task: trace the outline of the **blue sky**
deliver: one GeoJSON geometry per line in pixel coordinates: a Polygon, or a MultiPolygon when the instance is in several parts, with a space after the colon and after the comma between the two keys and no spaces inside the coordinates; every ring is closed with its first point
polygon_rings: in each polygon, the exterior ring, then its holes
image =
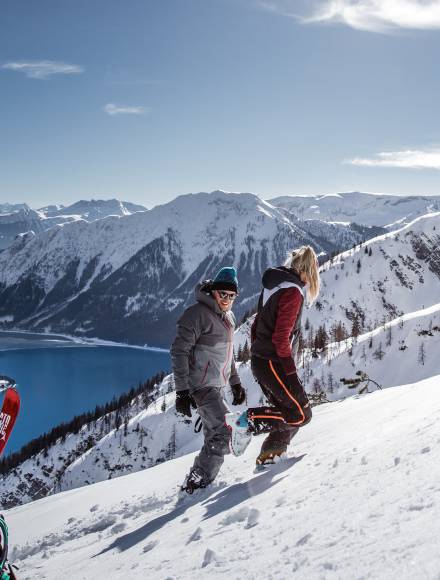
{"type": "Polygon", "coordinates": [[[408,194],[440,194],[440,122],[438,114],[440,38],[440,1],[412,0],[153,0],[42,0],[38,2],[3,0],[0,27],[0,201],[25,201],[35,207],[50,203],[70,203],[80,198],[122,198],[150,206],[170,200],[180,193],[214,190],[249,191],[268,197],[289,194],[317,194],[352,190],[408,194]]]}

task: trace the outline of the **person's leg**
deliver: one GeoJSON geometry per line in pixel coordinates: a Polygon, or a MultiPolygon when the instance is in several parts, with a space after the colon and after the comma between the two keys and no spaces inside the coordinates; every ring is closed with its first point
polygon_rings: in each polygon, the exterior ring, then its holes
{"type": "MultiPolygon", "coordinates": [[[[309,406],[304,409],[299,414],[298,403],[295,398],[295,394],[289,389],[287,380],[280,365],[255,357],[252,361],[252,369],[255,377],[259,383],[266,398],[272,406],[249,409],[248,416],[254,426],[255,433],[269,433],[262,446],[257,462],[262,462],[286,451],[289,444],[298,431],[300,426],[311,420],[311,411],[309,406]]],[[[300,397],[303,404],[308,400],[303,390],[303,396],[300,397]]]]}
{"type": "MultiPolygon", "coordinates": [[[[262,446],[262,451],[266,451],[274,448],[276,449],[283,448],[287,449],[287,446],[299,430],[299,427],[291,426],[284,422],[277,421],[272,431],[270,431],[262,446]]],[[[264,385],[260,385],[265,396],[268,402],[275,407],[278,407],[278,402],[269,389],[267,389],[264,385]]]]}
{"type": "Polygon", "coordinates": [[[224,455],[229,453],[229,433],[225,423],[225,414],[229,411],[224,401],[219,388],[211,387],[207,387],[198,390],[191,393],[196,403],[198,412],[202,421],[204,438],[204,444],[199,454],[194,461],[193,470],[202,475],[204,485],[211,483],[217,475],[224,460],[224,455]]]}
{"type": "Polygon", "coordinates": [[[253,357],[252,362],[252,370],[271,406],[264,406],[248,409],[249,419],[254,423],[256,434],[277,430],[283,422],[292,427],[299,427],[311,421],[311,410],[309,401],[301,383],[296,375],[292,376],[286,376],[281,365],[277,362],[253,357]]]}

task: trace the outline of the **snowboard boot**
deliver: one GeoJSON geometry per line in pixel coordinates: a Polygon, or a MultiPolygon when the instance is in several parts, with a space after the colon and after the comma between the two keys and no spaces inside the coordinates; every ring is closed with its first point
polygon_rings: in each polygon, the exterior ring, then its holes
{"type": "Polygon", "coordinates": [[[202,473],[195,468],[194,467],[186,477],[185,480],[180,489],[190,495],[193,494],[196,489],[200,489],[205,488],[207,484],[205,482],[202,473]]]}
{"type": "Polygon", "coordinates": [[[250,442],[252,437],[252,425],[247,416],[247,409],[241,413],[239,412],[226,413],[225,420],[226,425],[229,430],[229,446],[231,453],[235,456],[239,456],[243,454],[250,442]]]}
{"type": "Polygon", "coordinates": [[[269,465],[276,463],[282,456],[286,451],[286,447],[281,447],[277,448],[270,448],[265,450],[261,450],[256,460],[256,467],[260,466],[269,465]]]}

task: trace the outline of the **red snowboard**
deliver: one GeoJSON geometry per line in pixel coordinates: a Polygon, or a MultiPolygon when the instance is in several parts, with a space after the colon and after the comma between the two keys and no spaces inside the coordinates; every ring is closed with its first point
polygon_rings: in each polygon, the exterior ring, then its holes
{"type": "Polygon", "coordinates": [[[1,455],[11,434],[13,428],[19,412],[20,406],[20,398],[18,392],[13,388],[8,388],[4,398],[0,416],[0,455],[1,455]]]}

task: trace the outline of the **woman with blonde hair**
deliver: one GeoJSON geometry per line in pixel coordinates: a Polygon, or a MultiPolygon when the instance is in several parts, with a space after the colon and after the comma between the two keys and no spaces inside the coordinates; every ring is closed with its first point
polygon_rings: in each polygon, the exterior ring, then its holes
{"type": "Polygon", "coordinates": [[[273,462],[275,457],[279,456],[286,451],[288,445],[300,428],[310,422],[312,413],[309,401],[297,373],[295,362],[301,326],[301,317],[305,299],[310,305],[319,294],[319,264],[314,250],[309,246],[304,246],[296,250],[291,251],[284,265],[266,270],[262,279],[263,288],[260,295],[257,314],[251,330],[251,361],[252,371],[270,405],[248,409],[234,421],[228,420],[231,436],[231,451],[241,455],[253,435],[268,433],[256,462],[260,465],[273,462]]]}

